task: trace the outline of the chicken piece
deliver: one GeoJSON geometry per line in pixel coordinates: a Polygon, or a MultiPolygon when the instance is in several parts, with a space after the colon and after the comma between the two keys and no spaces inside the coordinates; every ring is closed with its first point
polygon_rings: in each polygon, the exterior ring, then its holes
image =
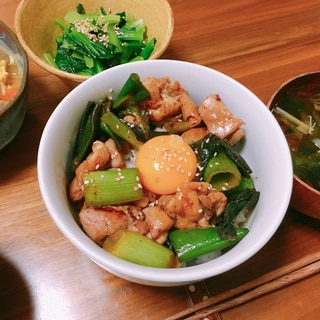
{"type": "Polygon", "coordinates": [[[178,114],[181,112],[181,104],[175,97],[167,95],[162,95],[162,99],[157,102],[156,104],[156,108],[150,108],[148,111],[150,119],[154,122],[159,122],[165,119],[178,114]]]}
{"type": "Polygon", "coordinates": [[[123,229],[127,228],[129,219],[126,213],[118,208],[110,206],[98,207],[87,207],[85,204],[80,211],[79,216],[80,222],[85,232],[94,242],[99,243],[106,237],[112,234],[119,229],[123,229]]]}
{"type": "MultiPolygon", "coordinates": [[[[236,131],[243,130],[239,127],[245,123],[241,119],[237,118],[229,111],[227,107],[218,94],[209,94],[201,104],[198,109],[198,111],[203,121],[206,125],[208,130],[222,139],[226,138],[232,134],[234,135],[236,131]]],[[[242,135],[240,134],[233,137],[242,137],[242,135]]],[[[235,141],[232,142],[235,143],[235,141]]]]}
{"type": "Polygon", "coordinates": [[[227,199],[224,194],[211,188],[210,184],[205,182],[189,182],[180,187],[176,194],[172,195],[162,196],[159,199],[159,206],[171,217],[175,216],[174,221],[174,227],[178,229],[185,229],[203,227],[209,226],[211,218],[220,215],[227,203],[227,199]]]}
{"type": "Polygon", "coordinates": [[[112,168],[123,168],[125,164],[124,158],[122,154],[118,149],[113,139],[109,139],[105,142],[103,142],[98,140],[93,143],[92,147],[92,151],[85,160],[80,163],[75,172],[75,176],[69,187],[69,197],[72,201],[76,202],[82,200],[84,196],[83,183],[84,183],[83,178],[85,172],[89,172],[101,170],[111,167],[112,168]]]}
{"type": "Polygon", "coordinates": [[[69,198],[74,202],[82,200],[84,195],[83,192],[83,177],[85,172],[97,171],[97,170],[105,168],[110,158],[110,153],[108,149],[104,143],[100,141],[95,141],[92,146],[92,151],[85,160],[80,163],[75,172],[75,176],[69,187],[69,198]]]}
{"type": "Polygon", "coordinates": [[[150,95],[150,97],[147,102],[148,106],[152,107],[154,105],[161,99],[161,90],[169,83],[169,79],[168,77],[158,78],[152,77],[148,77],[143,83],[144,87],[149,91],[150,95]]]}
{"type": "Polygon", "coordinates": [[[229,136],[228,135],[226,139],[230,145],[232,145],[236,143],[242,139],[243,137],[244,139],[245,133],[242,129],[240,129],[236,130],[233,134],[232,132],[229,136]]]}
{"type": "Polygon", "coordinates": [[[145,214],[146,220],[148,227],[148,231],[147,236],[156,241],[162,244],[166,241],[167,237],[168,230],[172,229],[173,223],[173,222],[171,218],[167,215],[165,211],[158,206],[153,206],[142,209],[144,214],[145,214]]]}
{"type": "Polygon", "coordinates": [[[198,128],[192,128],[182,133],[181,136],[185,142],[189,144],[196,141],[200,140],[206,136],[208,132],[206,127],[200,127],[198,128]]]}
{"type": "Polygon", "coordinates": [[[125,166],[125,162],[123,154],[119,150],[114,140],[110,138],[105,142],[105,146],[106,146],[110,154],[110,167],[113,168],[122,168],[125,166]]]}
{"type": "Polygon", "coordinates": [[[146,235],[148,232],[148,226],[146,221],[139,220],[135,220],[130,224],[129,225],[127,229],[133,231],[134,231],[143,235],[146,235]]]}
{"type": "Polygon", "coordinates": [[[151,121],[155,122],[159,122],[171,116],[181,113],[181,103],[177,97],[187,91],[181,87],[179,81],[170,82],[168,77],[159,78],[149,77],[143,83],[146,88],[150,94],[150,98],[143,102],[142,104],[147,110],[149,114],[151,121]]]}
{"type": "Polygon", "coordinates": [[[192,128],[199,125],[200,124],[202,120],[199,114],[197,105],[196,104],[192,98],[186,93],[183,93],[178,96],[178,99],[181,104],[181,109],[183,117],[184,120],[189,122],[190,128],[192,128]]]}

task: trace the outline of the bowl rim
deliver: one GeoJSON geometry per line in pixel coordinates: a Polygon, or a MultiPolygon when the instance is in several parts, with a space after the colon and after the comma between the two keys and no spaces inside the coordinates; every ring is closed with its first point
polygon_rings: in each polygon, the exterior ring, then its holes
{"type": "MultiPolygon", "coordinates": [[[[14,22],[16,33],[19,40],[22,46],[33,61],[45,70],[57,76],[65,79],[70,81],[79,82],[83,82],[93,77],[91,76],[73,74],[56,68],[55,68],[46,62],[42,59],[32,50],[23,37],[22,34],[19,17],[23,14],[24,7],[28,0],[21,0],[16,10],[14,22]]],[[[166,34],[163,41],[161,45],[156,52],[152,53],[148,60],[153,60],[159,58],[164,52],[169,44],[169,43],[174,31],[174,16],[172,8],[168,0],[162,0],[163,4],[166,8],[169,15],[169,22],[166,34]]]]}
{"type": "Polygon", "coordinates": [[[292,82],[296,81],[302,78],[309,76],[317,75],[317,73],[320,77],[320,70],[313,70],[315,71],[304,72],[297,75],[291,77],[285,81],[281,83],[271,96],[268,101],[266,105],[271,111],[271,105],[276,96],[286,87],[292,82]]]}
{"type": "MultiPolygon", "coordinates": [[[[287,189],[283,191],[281,201],[277,215],[273,217],[273,227],[266,231],[258,245],[246,249],[241,257],[235,261],[227,261],[228,253],[225,254],[215,259],[216,268],[213,274],[209,268],[203,268],[203,264],[186,268],[170,269],[162,269],[139,266],[110,255],[88,238],[77,224],[77,230],[73,228],[74,233],[70,234],[67,227],[62,223],[58,214],[55,208],[56,203],[48,197],[50,189],[45,180],[46,170],[47,170],[45,158],[46,141],[50,135],[50,131],[53,130],[56,117],[63,113],[62,105],[74,96],[81,90],[85,90],[92,82],[102,78],[107,74],[119,72],[129,64],[114,67],[103,72],[82,83],[65,97],[60,103],[51,115],[43,132],[40,142],[38,154],[38,175],[40,190],[47,209],[52,218],[58,227],[74,246],[89,257],[93,261],[107,270],[105,264],[105,257],[108,257],[109,271],[116,275],[134,282],[159,286],[172,286],[190,283],[212,277],[232,269],[250,258],[255,254],[269,241],[280,225],[284,217],[287,210],[291,194],[292,184],[292,169],[290,156],[288,148],[283,148],[282,153],[287,161],[285,169],[286,183],[287,189]],[[117,264],[121,260],[120,266],[117,264]]],[[[145,65],[146,69],[153,63],[170,69],[178,64],[182,67],[189,67],[197,69],[197,71],[203,71],[214,73],[238,86],[260,106],[261,110],[265,117],[274,124],[274,129],[279,133],[283,146],[286,146],[285,139],[280,127],[268,109],[262,101],[247,88],[235,80],[225,74],[205,66],[189,62],[174,60],[148,60],[134,63],[145,65]]],[[[242,246],[241,242],[236,246],[242,246]]]]}
{"type": "Polygon", "coordinates": [[[19,55],[21,56],[22,60],[21,67],[20,65],[22,75],[21,79],[21,83],[19,88],[17,92],[10,101],[0,108],[0,117],[15,104],[22,94],[26,89],[28,77],[29,70],[29,66],[27,54],[23,47],[19,41],[18,38],[11,28],[1,20],[0,21],[0,25],[8,36],[11,42],[17,50],[19,55]]]}

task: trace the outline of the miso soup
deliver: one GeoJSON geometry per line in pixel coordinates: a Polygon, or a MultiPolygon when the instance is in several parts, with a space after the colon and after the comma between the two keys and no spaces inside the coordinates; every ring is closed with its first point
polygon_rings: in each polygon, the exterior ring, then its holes
{"type": "Polygon", "coordinates": [[[9,61],[4,60],[0,60],[0,108],[12,99],[18,91],[21,84],[22,75],[19,71],[19,67],[13,57],[9,55],[9,61]]]}
{"type": "Polygon", "coordinates": [[[294,174],[314,188],[320,191],[320,81],[307,85],[302,85],[295,89],[289,91],[278,101],[277,105],[272,111],[279,122],[284,132],[290,148],[293,164],[294,174]]]}

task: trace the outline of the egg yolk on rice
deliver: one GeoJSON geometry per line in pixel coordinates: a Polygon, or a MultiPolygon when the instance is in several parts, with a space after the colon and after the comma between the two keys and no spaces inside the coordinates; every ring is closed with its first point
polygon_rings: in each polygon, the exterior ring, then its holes
{"type": "Polygon", "coordinates": [[[192,148],[178,135],[166,135],[152,138],[145,143],[139,150],[136,157],[135,165],[139,170],[141,183],[145,189],[157,194],[168,194],[175,193],[178,187],[194,179],[197,169],[197,158],[192,148]]]}

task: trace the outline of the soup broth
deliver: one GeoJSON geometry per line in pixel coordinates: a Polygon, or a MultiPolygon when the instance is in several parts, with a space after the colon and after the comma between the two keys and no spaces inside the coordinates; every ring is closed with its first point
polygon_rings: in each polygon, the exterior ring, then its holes
{"type": "Polygon", "coordinates": [[[19,67],[17,63],[11,55],[8,63],[6,60],[0,60],[0,107],[4,106],[7,103],[14,97],[18,90],[20,86],[21,82],[21,74],[19,71],[19,67]]]}
{"type": "Polygon", "coordinates": [[[299,87],[293,91],[288,91],[273,111],[283,129],[289,145],[293,162],[294,174],[314,188],[320,191],[320,82],[315,83],[299,87]]]}

